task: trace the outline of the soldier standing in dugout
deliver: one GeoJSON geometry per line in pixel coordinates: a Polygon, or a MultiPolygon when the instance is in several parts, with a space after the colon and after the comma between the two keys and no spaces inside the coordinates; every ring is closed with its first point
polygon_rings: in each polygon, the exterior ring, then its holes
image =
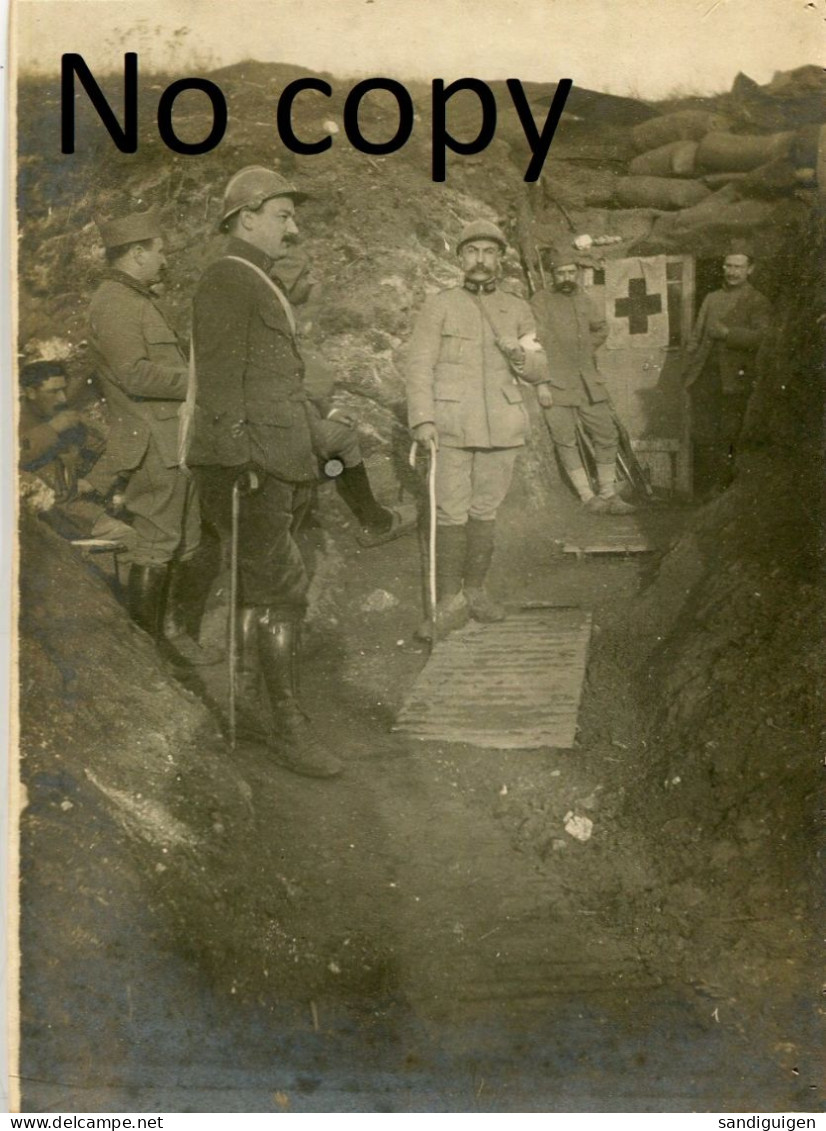
{"type": "Polygon", "coordinates": [[[734,473],[734,460],[747,406],[755,381],[757,352],[770,323],[771,311],[769,300],[752,286],[749,280],[754,268],[754,254],[750,244],[740,239],[731,242],[723,263],[724,287],[707,295],[702,303],[688,347],[684,377],[691,401],[691,431],[695,493],[709,497],[723,490],[731,483],[734,473]]]}
{"type": "Polygon", "coordinates": [[[229,540],[233,489],[236,482],[246,487],[240,498],[238,553],[239,584],[237,682],[239,734],[266,742],[275,761],[298,774],[328,778],[341,773],[342,763],[319,741],[297,699],[301,625],[306,613],[309,578],[295,536],[314,499],[321,460],[339,457],[337,487],[374,544],[414,528],[415,520],[376,502],[363,464],[356,431],[348,420],[324,419],[307,394],[292,308],[276,272],[293,271],[284,250],[298,235],[294,208],[307,197],[276,172],[252,165],[239,171],[226,186],[219,228],[229,236],[224,253],[207,268],[198,285],[193,304],[194,398],[186,443],[186,461],[198,478],[204,513],[229,540]]]}
{"type": "Polygon", "coordinates": [[[506,612],[484,587],[493,556],[496,514],[509,489],[518,452],[527,440],[528,420],[519,379],[532,383],[548,379],[546,359],[536,339],[534,320],[527,302],[498,287],[502,256],[507,247],[505,236],[495,224],[482,220],[465,225],[456,248],[464,278],[462,285],[441,291],[427,299],[416,320],[407,351],[406,376],[409,423],[417,443],[438,445],[436,484],[437,536],[436,540],[437,598],[434,621],[419,628],[420,637],[441,636],[473,618],[486,623],[501,620],[506,612]]]}
{"type": "Polygon", "coordinates": [[[537,385],[537,397],[543,409],[547,425],[563,467],[585,508],[592,513],[615,515],[634,512],[635,507],[616,494],[616,462],[619,440],[606,387],[595,361],[595,351],[608,337],[604,315],[578,285],[578,264],[553,248],[551,265],[553,279],[552,288],[537,291],[531,302],[537,322],[537,333],[549,359],[549,381],[537,385]],[[595,495],[578,449],[577,427],[582,427],[593,442],[599,492],[595,495]]]}
{"type": "Polygon", "coordinates": [[[162,232],[154,210],[97,222],[109,268],[91,300],[88,316],[90,345],[97,360],[97,374],[108,406],[109,428],[105,453],[93,473],[96,487],[118,478],[127,479],[122,501],[135,534],[124,560],[130,563],[127,587],[128,613],[172,659],[194,664],[217,663],[221,653],[202,647],[187,631],[189,623],[199,621],[210,579],[191,564],[201,541],[201,523],[196,485],[178,466],[178,415],[187,390],[188,365],[175,334],[158,305],[152,287],[161,281],[166,265],[162,232]]]}

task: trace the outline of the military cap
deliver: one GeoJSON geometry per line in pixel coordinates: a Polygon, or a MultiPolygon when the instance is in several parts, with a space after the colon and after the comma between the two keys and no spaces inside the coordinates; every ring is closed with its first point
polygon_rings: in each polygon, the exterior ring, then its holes
{"type": "Polygon", "coordinates": [[[106,221],[100,220],[96,221],[102,242],[107,249],[127,245],[132,243],[163,237],[157,212],[154,208],[141,213],[134,213],[106,221]]]}
{"type": "Polygon", "coordinates": [[[733,238],[729,243],[725,253],[726,256],[740,255],[748,257],[752,261],[756,258],[754,246],[749,240],[742,238],[733,238]]]}
{"type": "Polygon", "coordinates": [[[290,196],[297,205],[308,198],[307,194],[299,191],[279,173],[261,166],[246,166],[239,171],[228,181],[224,194],[222,212],[218,227],[224,231],[227,220],[245,207],[256,211],[268,199],[279,196],[290,196]]]}
{"type": "Polygon", "coordinates": [[[507,240],[499,227],[492,222],[481,219],[467,223],[463,228],[456,246],[457,254],[465,243],[475,240],[488,240],[498,243],[504,252],[507,247],[507,240]]]}
{"type": "Polygon", "coordinates": [[[556,246],[551,245],[544,249],[549,263],[552,269],[570,265],[577,265],[577,255],[574,250],[568,251],[569,250],[562,251],[556,246]]]}

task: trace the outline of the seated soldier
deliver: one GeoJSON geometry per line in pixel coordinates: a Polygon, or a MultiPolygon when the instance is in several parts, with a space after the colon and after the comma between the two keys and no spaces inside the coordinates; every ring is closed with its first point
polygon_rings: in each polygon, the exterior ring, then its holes
{"type": "Polygon", "coordinates": [[[18,426],[20,471],[34,474],[50,488],[54,498],[54,505],[50,510],[50,523],[65,536],[110,539],[127,546],[132,537],[131,528],[108,513],[86,477],[103,451],[104,439],[85,423],[80,412],[68,405],[66,369],[60,361],[38,360],[24,365],[20,372],[21,397],[18,426]]]}

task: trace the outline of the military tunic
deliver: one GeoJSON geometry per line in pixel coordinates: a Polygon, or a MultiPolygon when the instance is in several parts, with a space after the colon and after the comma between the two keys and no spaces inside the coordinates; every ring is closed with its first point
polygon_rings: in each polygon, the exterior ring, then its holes
{"type": "Polygon", "coordinates": [[[228,540],[231,529],[232,488],[242,471],[254,469],[259,489],[241,496],[239,524],[239,584],[241,605],[270,607],[280,619],[300,619],[305,610],[309,578],[294,536],[311,504],[320,469],[313,445],[312,424],[316,415],[304,388],[304,367],[287,310],[270,284],[258,272],[270,273],[273,263],[261,250],[232,236],[223,255],[208,267],[197,287],[193,308],[193,336],[196,394],[187,464],[195,470],[201,487],[204,512],[228,540]]]}
{"type": "MultiPolygon", "coordinates": [[[[413,428],[426,421],[436,424],[440,449],[436,484],[438,521],[444,525],[464,525],[470,517],[492,521],[509,487],[517,452],[526,442],[529,424],[521,386],[498,341],[511,343],[534,338],[535,327],[529,306],[522,299],[498,289],[474,294],[464,286],[444,290],[428,298],[418,316],[407,350],[406,377],[409,425],[413,428]]],[[[544,355],[539,351],[526,354],[526,365],[520,376],[530,381],[547,380],[544,355]]]]}
{"type": "Polygon", "coordinates": [[[537,332],[549,359],[549,383],[553,399],[553,405],[543,410],[550,433],[566,466],[578,466],[576,429],[579,422],[592,439],[597,463],[613,466],[617,451],[617,433],[610,410],[608,393],[602,376],[596,366],[595,351],[607,339],[608,333],[604,316],[590,296],[578,290],[569,295],[553,289],[539,291],[533,296],[532,305],[537,321],[537,332]]]}
{"type": "Polygon", "coordinates": [[[116,475],[129,475],[124,495],[125,506],[134,516],[135,546],[128,559],[138,565],[163,565],[175,558],[187,559],[195,553],[200,540],[200,519],[196,486],[178,467],[178,421],[180,408],[186,394],[188,366],[175,335],[148,288],[124,272],[110,271],[93,295],[88,313],[90,344],[98,362],[98,375],[107,403],[109,427],[105,455],[89,477],[97,488],[105,490],[116,475]]]}
{"type": "Polygon", "coordinates": [[[687,350],[688,358],[684,375],[686,387],[690,390],[692,406],[692,438],[699,443],[731,443],[737,439],[755,378],[757,351],[770,322],[771,308],[768,299],[746,282],[737,287],[720,289],[707,295],[702,304],[687,350]],[[728,328],[728,336],[723,340],[710,338],[709,329],[716,322],[728,328]]]}

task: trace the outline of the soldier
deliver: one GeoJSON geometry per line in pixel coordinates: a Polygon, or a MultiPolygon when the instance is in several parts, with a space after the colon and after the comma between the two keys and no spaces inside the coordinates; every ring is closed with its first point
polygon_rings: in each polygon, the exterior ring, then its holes
{"type": "Polygon", "coordinates": [[[98,374],[108,406],[109,432],[102,462],[108,477],[127,479],[123,497],[124,507],[130,514],[135,543],[126,558],[130,564],[126,598],[131,617],[174,659],[196,664],[214,663],[221,657],[214,650],[204,649],[187,633],[183,613],[195,609],[195,619],[206,598],[204,572],[191,565],[200,543],[201,526],[196,484],[178,468],[178,414],[186,393],[188,365],[172,328],[159,308],[151,288],[161,280],[166,263],[162,234],[156,214],[152,210],[98,223],[109,269],[93,296],[89,310],[90,345],[98,360],[98,374]],[[171,620],[165,631],[165,613],[168,607],[171,620]]]}
{"type": "Polygon", "coordinates": [[[395,536],[402,524],[401,517],[378,505],[372,495],[353,428],[340,420],[322,420],[307,396],[292,307],[273,273],[276,260],[286,276],[284,249],[298,234],[294,208],[306,197],[275,171],[253,165],[232,176],[225,190],[220,227],[229,237],[224,254],[208,267],[197,288],[192,312],[196,394],[186,457],[201,485],[204,511],[229,538],[234,484],[245,489],[240,498],[238,554],[239,581],[238,638],[239,725],[243,734],[265,738],[276,762],[297,773],[320,778],[340,774],[342,765],[315,736],[297,700],[300,630],[307,608],[308,574],[294,536],[313,501],[320,460],[337,454],[345,468],[337,478],[364,527],[395,536]],[[265,709],[261,693],[262,678],[269,708],[265,709]]]}
{"type": "Polygon", "coordinates": [[[464,226],[456,250],[465,279],[462,285],[441,291],[427,299],[417,318],[408,347],[406,374],[409,423],[416,441],[426,445],[433,441],[438,445],[436,484],[437,526],[437,601],[434,624],[423,625],[418,635],[443,635],[472,618],[485,622],[500,621],[506,613],[484,588],[494,549],[495,519],[511,483],[516,457],[528,434],[528,420],[518,379],[534,382],[547,380],[546,360],[535,338],[534,321],[527,303],[497,286],[507,239],[495,224],[480,220],[464,226]]]}
{"type": "Polygon", "coordinates": [[[617,515],[633,512],[635,508],[616,493],[616,460],[618,449],[618,435],[611,411],[607,389],[595,363],[595,350],[608,338],[604,315],[578,286],[578,265],[556,249],[552,253],[553,287],[539,291],[533,296],[532,305],[537,322],[537,333],[549,359],[549,382],[537,385],[537,395],[561,463],[585,508],[592,513],[617,515]],[[597,472],[598,494],[594,494],[578,449],[577,427],[583,428],[593,444],[597,472]]]}
{"type": "Polygon", "coordinates": [[[733,477],[736,447],[755,377],[756,354],[770,321],[770,302],[748,282],[754,268],[754,255],[746,241],[736,240],[731,243],[723,262],[724,287],[707,295],[703,302],[688,346],[685,379],[691,402],[691,433],[694,468],[694,489],[700,495],[712,495],[728,487],[733,477]]]}
{"type": "Polygon", "coordinates": [[[21,400],[18,426],[21,470],[35,471],[54,489],[57,501],[63,501],[76,494],[84,473],[100,454],[103,444],[99,437],[91,435],[78,411],[70,407],[67,400],[67,377],[63,364],[57,361],[39,360],[25,364],[20,373],[21,400]]]}

